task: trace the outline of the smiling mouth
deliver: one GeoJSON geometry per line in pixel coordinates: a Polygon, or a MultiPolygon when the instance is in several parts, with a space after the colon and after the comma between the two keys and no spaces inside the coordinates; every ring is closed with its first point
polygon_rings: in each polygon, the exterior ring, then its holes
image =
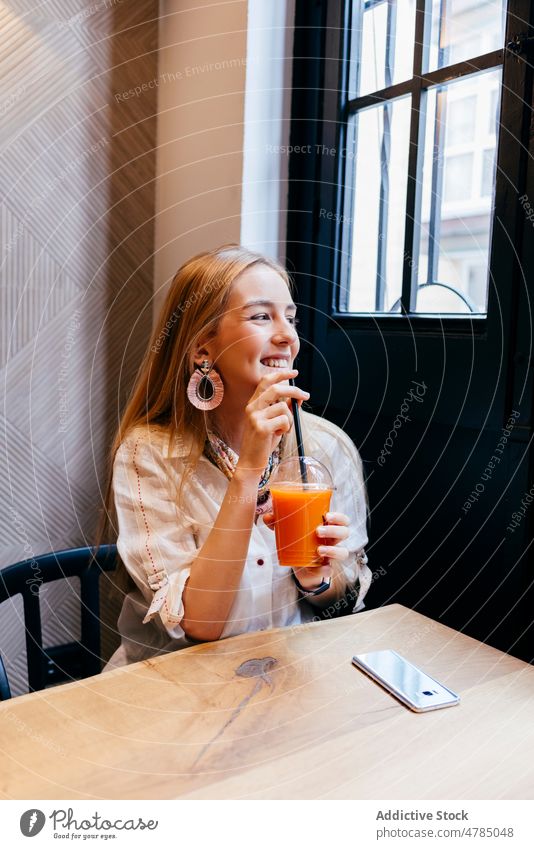
{"type": "Polygon", "coordinates": [[[261,365],[267,368],[289,368],[290,361],[286,358],[266,358],[260,361],[261,365]]]}

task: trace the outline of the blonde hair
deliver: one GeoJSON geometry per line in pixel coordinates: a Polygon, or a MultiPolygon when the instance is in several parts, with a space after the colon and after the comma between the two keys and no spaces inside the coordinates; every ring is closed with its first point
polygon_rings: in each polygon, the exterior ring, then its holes
{"type": "Polygon", "coordinates": [[[100,541],[112,523],[113,508],[112,487],[112,469],[117,450],[128,434],[136,427],[142,425],[163,429],[169,438],[169,445],[178,437],[190,437],[191,448],[177,499],[179,508],[185,483],[192,477],[203,451],[206,435],[206,414],[191,404],[186,395],[186,388],[195,366],[194,357],[199,342],[216,334],[220,320],[226,310],[233,283],[240,274],[254,265],[261,264],[274,270],[286,283],[289,289],[293,291],[293,283],[286,270],[276,261],[240,246],[231,244],[194,256],[182,265],[173,279],[150,340],[112,445],[109,460],[109,475],[105,498],[104,511],[98,536],[100,541]]]}

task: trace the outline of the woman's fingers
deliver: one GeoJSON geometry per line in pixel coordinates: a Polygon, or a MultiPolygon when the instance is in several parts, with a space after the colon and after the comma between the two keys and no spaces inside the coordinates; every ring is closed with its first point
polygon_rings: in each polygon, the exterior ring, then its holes
{"type": "Polygon", "coordinates": [[[245,407],[246,425],[241,446],[239,468],[249,470],[258,468],[262,470],[266,467],[270,455],[278,444],[282,435],[289,432],[293,425],[291,403],[287,398],[295,398],[300,402],[310,395],[302,390],[289,384],[289,380],[295,377],[299,372],[295,369],[273,369],[262,378],[245,407]]]}
{"type": "Polygon", "coordinates": [[[348,526],[350,523],[350,519],[347,515],[340,512],[328,512],[323,517],[326,523],[336,525],[343,525],[348,526]]]}
{"type": "Polygon", "coordinates": [[[257,399],[257,404],[260,409],[274,405],[278,402],[283,399],[286,404],[293,398],[302,403],[310,397],[308,392],[296,386],[283,385],[279,383],[265,390],[257,399]]]}
{"type": "Polygon", "coordinates": [[[317,553],[320,557],[324,557],[328,560],[346,560],[349,555],[349,550],[342,545],[319,545],[317,548],[317,553]]]}
{"type": "Polygon", "coordinates": [[[257,410],[250,415],[250,420],[255,430],[260,433],[268,433],[273,431],[273,422],[281,417],[285,417],[290,428],[292,424],[293,420],[292,414],[284,402],[280,402],[262,410],[257,410]]]}
{"type": "MultiPolygon", "coordinates": [[[[255,400],[266,390],[272,385],[295,378],[298,374],[298,369],[273,369],[273,371],[267,374],[260,380],[252,397],[251,400],[255,400]]],[[[285,387],[290,386],[286,382],[285,387]]]]}
{"type": "Polygon", "coordinates": [[[296,377],[299,373],[297,369],[282,368],[274,370],[263,377],[258,385],[260,387],[269,385],[277,382],[281,380],[287,380],[296,377]]]}
{"type": "Polygon", "coordinates": [[[263,377],[245,409],[253,433],[257,436],[265,436],[270,434],[276,437],[290,431],[293,425],[292,400],[296,400],[299,406],[310,397],[308,392],[289,384],[289,380],[298,374],[297,369],[277,369],[263,377]]]}
{"type": "Polygon", "coordinates": [[[339,545],[323,545],[318,546],[317,551],[319,556],[330,560],[345,561],[349,556],[349,552],[347,548],[339,545]]]}
{"type": "Polygon", "coordinates": [[[284,401],[279,401],[267,407],[258,414],[263,418],[267,420],[279,415],[287,415],[292,421],[292,416],[291,412],[284,401]]]}
{"type": "Polygon", "coordinates": [[[327,544],[327,540],[340,541],[349,538],[349,530],[347,526],[343,525],[338,525],[330,524],[328,525],[321,525],[316,528],[316,533],[319,538],[327,544]]]}
{"type": "Polygon", "coordinates": [[[293,425],[293,417],[285,403],[280,402],[267,408],[258,415],[264,431],[276,434],[281,430],[285,433],[290,431],[293,425]]]}
{"type": "Polygon", "coordinates": [[[262,515],[262,516],[264,523],[272,530],[274,530],[274,513],[272,512],[267,512],[262,515]]]}
{"type": "MultiPolygon", "coordinates": [[[[316,533],[320,541],[322,549],[340,549],[339,542],[348,538],[350,533],[349,528],[350,519],[346,514],[334,512],[328,512],[322,518],[328,523],[321,525],[316,528],[316,533]]],[[[340,558],[345,560],[348,554],[340,558]]],[[[330,556],[327,554],[322,554],[322,556],[330,556]]]]}
{"type": "Polygon", "coordinates": [[[261,409],[275,403],[282,398],[289,399],[294,398],[301,403],[310,397],[309,393],[295,386],[290,385],[288,381],[298,375],[298,370],[294,369],[276,369],[262,378],[249,402],[250,406],[255,409],[261,409]]]}
{"type": "Polygon", "coordinates": [[[292,420],[289,414],[285,413],[271,418],[265,419],[265,424],[263,429],[265,433],[271,433],[275,434],[279,432],[286,433],[290,431],[292,426],[292,420]]]}

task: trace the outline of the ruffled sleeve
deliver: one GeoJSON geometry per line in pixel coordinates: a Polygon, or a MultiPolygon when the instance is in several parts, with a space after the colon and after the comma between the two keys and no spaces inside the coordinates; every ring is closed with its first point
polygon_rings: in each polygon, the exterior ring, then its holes
{"type": "Polygon", "coordinates": [[[182,638],[184,633],[180,625],[184,615],[182,596],[185,584],[190,574],[190,567],[199,552],[193,527],[180,517],[176,504],[176,481],[170,473],[169,462],[164,456],[160,439],[142,431],[127,438],[118,449],[113,466],[113,490],[119,531],[117,543],[118,551],[122,561],[147,602],[148,608],[143,621],[144,625],[158,615],[171,638],[182,638]]]}

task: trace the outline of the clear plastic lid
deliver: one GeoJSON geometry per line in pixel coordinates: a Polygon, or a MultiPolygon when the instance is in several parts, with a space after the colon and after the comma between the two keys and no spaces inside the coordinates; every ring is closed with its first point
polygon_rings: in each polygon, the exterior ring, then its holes
{"type": "Polygon", "coordinates": [[[292,457],[282,460],[272,473],[269,483],[272,486],[283,488],[291,488],[303,486],[307,489],[334,489],[331,474],[324,464],[311,457],[306,456],[302,457],[292,457]]]}

